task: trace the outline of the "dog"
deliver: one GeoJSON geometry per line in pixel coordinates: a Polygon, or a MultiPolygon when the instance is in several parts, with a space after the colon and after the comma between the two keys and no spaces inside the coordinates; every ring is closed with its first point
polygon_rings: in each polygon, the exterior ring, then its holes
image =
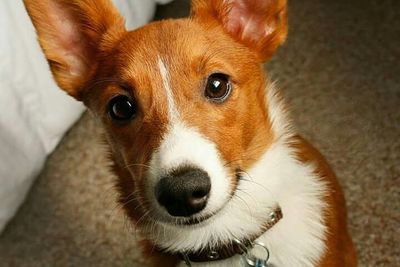
{"type": "Polygon", "coordinates": [[[294,130],[288,114],[288,109],[274,83],[269,79],[262,66],[285,40],[287,35],[287,0],[194,0],[189,18],[154,22],[133,31],[126,31],[123,19],[109,0],[23,0],[37,32],[39,42],[49,63],[53,75],[60,88],[86,105],[105,130],[121,205],[143,238],[140,243],[143,254],[151,266],[254,266],[296,267],[303,266],[325,267],[330,266],[351,267],[357,265],[356,255],[346,224],[346,211],[344,197],[335,175],[319,152],[294,130]]]}

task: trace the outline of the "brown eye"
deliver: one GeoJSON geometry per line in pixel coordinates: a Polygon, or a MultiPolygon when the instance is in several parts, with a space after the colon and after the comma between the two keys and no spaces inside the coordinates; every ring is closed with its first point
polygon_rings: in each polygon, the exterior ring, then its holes
{"type": "Polygon", "coordinates": [[[133,100],[132,100],[128,97],[124,95],[120,95],[111,99],[111,100],[108,105],[108,111],[111,118],[116,121],[121,122],[126,122],[133,119],[136,114],[137,110],[137,109],[133,100]]]}
{"type": "Polygon", "coordinates": [[[227,75],[220,73],[214,73],[209,76],[207,82],[205,90],[205,96],[213,101],[222,102],[229,96],[231,89],[231,84],[227,75]]]}

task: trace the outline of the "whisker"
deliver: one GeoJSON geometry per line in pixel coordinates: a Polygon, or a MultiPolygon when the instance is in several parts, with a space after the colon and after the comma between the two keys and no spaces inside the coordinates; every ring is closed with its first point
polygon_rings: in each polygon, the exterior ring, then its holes
{"type": "Polygon", "coordinates": [[[247,202],[241,197],[237,195],[233,196],[235,197],[243,202],[247,208],[252,219],[253,218],[255,217],[253,215],[251,209],[247,202]]]}
{"type": "Polygon", "coordinates": [[[140,226],[141,221],[143,221],[147,216],[148,218],[149,213],[150,215],[150,210],[147,210],[139,219],[135,224],[139,226],[140,226]]]}
{"type": "Polygon", "coordinates": [[[135,163],[131,163],[133,164],[128,164],[123,167],[126,168],[133,167],[135,166],[140,167],[144,167],[151,170],[155,169],[151,166],[147,164],[135,163]]]}
{"type": "Polygon", "coordinates": [[[274,195],[271,190],[266,187],[262,184],[258,182],[256,182],[252,176],[247,172],[243,170],[239,171],[241,172],[237,172],[242,175],[244,174],[248,179],[247,179],[242,176],[241,175],[241,180],[252,183],[260,187],[273,197],[274,197],[274,195]]]}

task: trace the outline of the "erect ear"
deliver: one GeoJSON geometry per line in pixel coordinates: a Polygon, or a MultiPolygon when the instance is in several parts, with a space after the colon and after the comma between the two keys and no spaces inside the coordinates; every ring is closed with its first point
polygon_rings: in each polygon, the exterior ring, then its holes
{"type": "Polygon", "coordinates": [[[115,42],[125,33],[124,21],[112,4],[109,0],[24,0],[25,6],[31,18],[37,33],[40,44],[49,63],[54,77],[59,86],[77,99],[81,99],[82,91],[82,86],[88,81],[95,70],[98,64],[97,60],[100,54],[105,52],[112,47],[115,42]]]}
{"type": "Polygon", "coordinates": [[[262,61],[264,61],[271,57],[279,45],[285,41],[287,34],[287,15],[286,0],[193,0],[191,14],[192,18],[202,23],[210,26],[216,22],[223,27],[225,31],[235,39],[257,53],[262,61]]]}

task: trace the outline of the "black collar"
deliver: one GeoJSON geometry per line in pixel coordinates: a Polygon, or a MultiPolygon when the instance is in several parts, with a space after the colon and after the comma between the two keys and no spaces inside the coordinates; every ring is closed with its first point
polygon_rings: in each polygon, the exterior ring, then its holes
{"type": "Polygon", "coordinates": [[[283,216],[281,208],[278,205],[270,214],[269,220],[263,225],[262,229],[259,234],[254,235],[242,240],[237,240],[235,239],[218,247],[214,248],[204,249],[200,251],[196,252],[185,252],[185,251],[174,253],[168,252],[159,248],[158,250],[166,254],[179,257],[184,261],[190,266],[190,262],[206,262],[223,260],[231,257],[238,254],[241,255],[248,249],[245,249],[251,247],[254,241],[275,225],[283,216]]]}

